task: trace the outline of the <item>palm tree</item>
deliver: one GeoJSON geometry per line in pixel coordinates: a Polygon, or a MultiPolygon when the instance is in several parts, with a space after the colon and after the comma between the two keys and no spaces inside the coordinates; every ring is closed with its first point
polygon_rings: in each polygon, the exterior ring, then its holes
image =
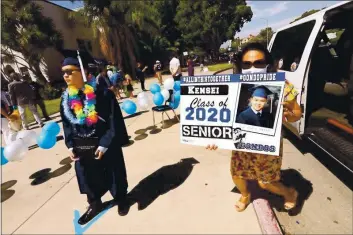
{"type": "Polygon", "coordinates": [[[138,1],[132,1],[84,0],[84,7],[77,12],[71,13],[70,18],[84,23],[91,26],[95,37],[98,37],[101,50],[105,57],[126,71],[131,71],[134,78],[135,76],[135,72],[134,70],[136,62],[140,55],[139,52],[139,46],[136,40],[138,31],[142,29],[151,33],[152,34],[158,33],[158,22],[156,17],[156,12],[153,12],[153,8],[149,6],[148,2],[138,1]]]}

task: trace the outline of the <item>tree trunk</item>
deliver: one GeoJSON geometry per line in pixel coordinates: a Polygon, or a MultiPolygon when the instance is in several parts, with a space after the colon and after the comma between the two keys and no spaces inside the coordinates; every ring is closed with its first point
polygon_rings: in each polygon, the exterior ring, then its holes
{"type": "Polygon", "coordinates": [[[103,30],[99,35],[99,42],[101,49],[102,53],[106,58],[108,60],[112,60],[112,54],[110,48],[110,44],[107,33],[103,30]]]}
{"type": "Polygon", "coordinates": [[[116,29],[112,29],[114,34],[114,42],[116,46],[115,48],[116,48],[115,52],[116,52],[115,58],[114,58],[117,62],[119,69],[122,69],[123,67],[122,54],[121,45],[122,41],[119,35],[118,30],[118,29],[114,28],[116,29]]]}
{"type": "MultiPolygon", "coordinates": [[[[134,53],[134,49],[132,43],[129,39],[128,37],[125,38],[127,39],[126,42],[127,43],[126,48],[128,53],[130,65],[132,69],[132,78],[134,79],[136,77],[136,73],[135,69],[136,65],[136,58],[134,53]]],[[[123,26],[124,33],[127,37],[130,33],[128,28],[127,27],[127,26],[123,26]]]]}

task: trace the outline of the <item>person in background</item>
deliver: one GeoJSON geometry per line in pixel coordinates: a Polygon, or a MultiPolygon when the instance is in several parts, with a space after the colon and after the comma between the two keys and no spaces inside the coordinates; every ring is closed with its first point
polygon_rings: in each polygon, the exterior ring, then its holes
{"type": "Polygon", "coordinates": [[[132,79],[130,75],[128,74],[126,74],[125,77],[123,84],[124,86],[124,90],[126,97],[133,98],[134,98],[133,91],[134,89],[132,85],[132,79]]]}
{"type": "Polygon", "coordinates": [[[189,58],[187,62],[188,70],[188,76],[194,76],[194,61],[189,58]]]}
{"type": "Polygon", "coordinates": [[[28,130],[28,126],[27,119],[25,111],[25,109],[27,106],[32,113],[37,123],[42,127],[44,126],[44,125],[37,110],[35,102],[35,94],[31,87],[27,82],[21,81],[21,79],[20,75],[14,72],[13,71],[10,75],[11,82],[8,86],[9,93],[11,98],[11,101],[15,110],[18,106],[18,110],[20,114],[22,121],[22,125],[25,130],[28,130]]]}
{"type": "Polygon", "coordinates": [[[174,81],[180,81],[180,79],[182,75],[180,60],[177,57],[177,53],[175,52],[173,52],[173,56],[170,62],[169,67],[171,73],[174,79],[174,81]]]}
{"type": "Polygon", "coordinates": [[[291,72],[297,71],[295,70],[298,68],[299,64],[299,59],[297,56],[294,61],[291,65],[290,70],[291,68],[291,72]]]}
{"type": "Polygon", "coordinates": [[[9,126],[9,122],[13,121],[18,119],[20,117],[15,117],[15,115],[12,115],[13,111],[12,105],[8,96],[5,86],[2,86],[1,91],[1,131],[3,135],[3,139],[6,145],[10,144],[10,143],[16,139],[16,132],[12,130],[9,126]]]}
{"type": "Polygon", "coordinates": [[[96,79],[92,72],[90,71],[86,68],[84,68],[85,74],[86,74],[87,82],[90,85],[95,88],[96,88],[96,79]]]}
{"type": "Polygon", "coordinates": [[[40,89],[43,89],[44,87],[44,86],[32,80],[28,74],[27,74],[23,76],[23,80],[26,82],[28,82],[34,92],[35,96],[34,103],[39,106],[42,111],[43,116],[46,122],[47,121],[52,120],[49,116],[46,109],[44,101],[40,93],[40,89]]]}
{"type": "MultiPolygon", "coordinates": [[[[284,185],[280,181],[283,150],[283,141],[281,138],[280,151],[279,156],[274,156],[270,155],[253,153],[232,150],[231,165],[231,170],[232,178],[234,182],[241,194],[241,196],[238,202],[236,202],[235,209],[239,212],[244,211],[251,201],[251,193],[248,187],[248,181],[253,180],[257,181],[260,187],[273,193],[284,197],[284,207],[286,210],[290,210],[296,207],[298,195],[298,193],[295,188],[290,188],[284,185]]],[[[242,52],[239,56],[240,58],[238,67],[242,69],[241,73],[258,73],[275,72],[276,70],[273,59],[267,49],[261,43],[249,43],[243,48],[242,52]]],[[[287,122],[295,122],[300,120],[302,114],[301,109],[296,100],[297,92],[292,84],[286,81],[284,90],[283,117],[287,122]]],[[[215,150],[217,149],[217,145],[208,145],[205,149],[215,150]]]]}
{"type": "Polygon", "coordinates": [[[120,96],[120,91],[122,88],[121,79],[122,81],[121,74],[121,73],[117,71],[118,72],[113,73],[113,74],[110,79],[113,86],[113,91],[116,96],[118,100],[122,99],[121,94],[120,96]]]}
{"type": "Polygon", "coordinates": [[[142,66],[142,65],[139,61],[137,64],[136,72],[136,76],[137,78],[141,83],[141,87],[142,91],[146,91],[145,86],[145,74],[144,74],[148,67],[146,65],[143,69],[142,66]]]}
{"type": "Polygon", "coordinates": [[[155,66],[154,64],[154,69],[155,73],[160,85],[163,85],[162,72],[162,66],[160,61],[158,60],[157,59],[155,66]]]}
{"type": "Polygon", "coordinates": [[[204,70],[204,61],[203,59],[200,65],[200,72],[203,72],[204,70]]]}
{"type": "Polygon", "coordinates": [[[97,89],[108,89],[112,90],[113,88],[113,86],[109,79],[107,75],[107,69],[104,67],[100,67],[99,70],[99,74],[96,79],[97,89]]]}

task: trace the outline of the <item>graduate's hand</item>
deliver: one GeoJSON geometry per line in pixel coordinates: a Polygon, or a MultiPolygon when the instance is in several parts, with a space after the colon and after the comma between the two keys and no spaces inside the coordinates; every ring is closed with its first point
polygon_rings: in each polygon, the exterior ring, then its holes
{"type": "Polygon", "coordinates": [[[210,151],[214,150],[217,150],[218,146],[213,144],[214,145],[207,145],[206,148],[208,150],[212,150],[210,151]]]}
{"type": "Polygon", "coordinates": [[[100,151],[97,149],[95,153],[95,155],[98,156],[94,159],[100,160],[103,156],[105,154],[101,151],[100,151]]]}
{"type": "Polygon", "coordinates": [[[69,150],[69,156],[72,161],[76,161],[80,159],[76,157],[73,151],[74,150],[69,150]]]}

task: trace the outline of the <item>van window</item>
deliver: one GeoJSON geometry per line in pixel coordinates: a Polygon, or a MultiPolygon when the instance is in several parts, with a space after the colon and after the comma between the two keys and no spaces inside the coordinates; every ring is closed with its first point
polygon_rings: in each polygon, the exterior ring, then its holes
{"type": "Polygon", "coordinates": [[[278,69],[289,71],[295,71],[301,60],[302,56],[304,50],[313,28],[315,24],[315,20],[313,20],[282,31],[278,32],[275,38],[273,45],[271,49],[271,53],[277,64],[279,60],[282,60],[280,64],[281,68],[278,69]]]}
{"type": "Polygon", "coordinates": [[[346,29],[338,28],[334,28],[336,29],[331,29],[325,30],[325,32],[329,40],[332,45],[336,45],[341,36],[345,30],[346,29]]]}

